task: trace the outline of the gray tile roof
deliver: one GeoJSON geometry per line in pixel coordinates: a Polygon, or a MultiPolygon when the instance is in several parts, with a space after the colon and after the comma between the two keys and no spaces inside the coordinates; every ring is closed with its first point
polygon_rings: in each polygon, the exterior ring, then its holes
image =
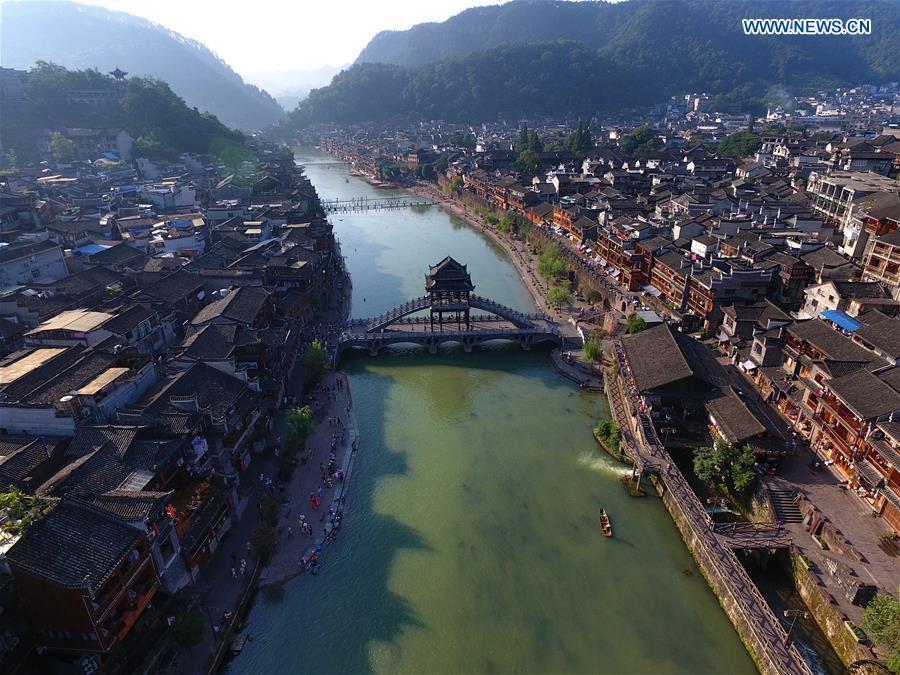
{"type": "Polygon", "coordinates": [[[64,500],[32,526],[6,554],[12,567],[67,588],[79,587],[86,583],[95,589],[103,583],[144,535],[139,531],[105,512],[74,500],[64,500]]]}
{"type": "Polygon", "coordinates": [[[84,500],[123,520],[135,522],[143,521],[158,512],[164,509],[172,493],[168,492],[113,490],[84,500]]]}
{"type": "Polygon", "coordinates": [[[900,394],[887,383],[867,370],[860,370],[851,374],[831,380],[827,384],[828,388],[852,411],[862,419],[872,419],[889,413],[900,408],[900,394]]]}

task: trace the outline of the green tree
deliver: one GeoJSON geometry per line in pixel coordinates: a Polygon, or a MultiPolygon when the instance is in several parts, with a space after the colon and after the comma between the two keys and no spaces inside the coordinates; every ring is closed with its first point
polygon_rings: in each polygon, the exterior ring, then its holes
{"type": "Polygon", "coordinates": [[[285,423],[287,450],[292,453],[303,449],[305,442],[312,430],[313,422],[313,412],[309,405],[298,408],[289,409],[286,416],[285,423]]]}
{"type": "Polygon", "coordinates": [[[619,443],[621,435],[620,429],[615,421],[607,419],[602,421],[595,427],[594,432],[597,438],[608,448],[615,451],[619,451],[619,443]]]}
{"type": "Polygon", "coordinates": [[[14,149],[10,149],[10,150],[6,152],[4,160],[5,165],[7,168],[14,169],[18,168],[18,157],[16,152],[14,149]]]}
{"type": "Polygon", "coordinates": [[[516,161],[514,163],[514,168],[519,172],[527,176],[533,176],[542,174],[543,166],[536,152],[531,149],[527,148],[518,154],[516,161]]]}
{"type": "Polygon", "coordinates": [[[199,610],[195,609],[190,610],[177,613],[172,628],[172,635],[176,644],[180,647],[185,649],[195,646],[201,641],[203,634],[203,617],[199,610]]]}
{"type": "Polygon", "coordinates": [[[718,437],[712,447],[707,446],[698,448],[694,451],[693,468],[698,478],[709,485],[718,485],[723,486],[734,492],[742,493],[748,490],[756,480],[755,459],[753,452],[749,445],[738,448],[718,437]]]}
{"type": "Polygon", "coordinates": [[[474,149],[477,143],[476,138],[473,134],[466,132],[455,132],[451,134],[449,139],[451,144],[470,149],[474,149]]]}
{"type": "Polygon", "coordinates": [[[251,544],[253,548],[257,553],[262,561],[265,562],[269,560],[275,551],[276,539],[276,533],[274,528],[267,524],[260,524],[254,532],[251,538],[251,544]]]}
{"type": "Polygon", "coordinates": [[[586,358],[593,363],[598,363],[602,361],[603,357],[603,340],[606,334],[599,329],[593,329],[584,344],[584,353],[586,358]]]}
{"type": "Polygon", "coordinates": [[[633,313],[627,318],[627,334],[635,334],[642,331],[647,327],[646,322],[640,315],[633,313]]]}
{"type": "Polygon", "coordinates": [[[560,280],[568,276],[569,269],[565,261],[562,256],[562,251],[558,244],[554,242],[545,247],[538,259],[538,270],[541,275],[549,280],[560,280]]]}
{"type": "Polygon", "coordinates": [[[307,348],[303,355],[304,379],[304,385],[308,391],[315,387],[321,380],[327,367],[327,352],[325,348],[318,340],[314,340],[307,348]]]}
{"type": "Polygon", "coordinates": [[[620,146],[623,152],[640,160],[645,160],[652,155],[660,148],[662,144],[653,128],[648,125],[644,125],[636,128],[629,133],[624,135],[620,142],[620,146]]]}
{"type": "Polygon", "coordinates": [[[862,625],[876,644],[884,648],[888,652],[887,667],[894,673],[900,673],[900,601],[896,596],[886,593],[879,593],[868,605],[863,615],[862,625]]]}
{"type": "Polygon", "coordinates": [[[561,307],[564,305],[568,305],[571,301],[571,292],[566,288],[562,286],[554,286],[548,291],[547,296],[548,302],[555,307],[561,307]]]}
{"type": "Polygon", "coordinates": [[[543,152],[544,147],[542,142],[539,137],[536,131],[532,130],[529,135],[528,150],[534,153],[539,153],[543,152]]]}
{"type": "Polygon", "coordinates": [[[590,122],[586,126],[583,121],[579,119],[579,124],[575,132],[568,137],[567,144],[569,149],[578,156],[585,156],[593,147],[593,143],[590,122]]]}
{"type": "Polygon", "coordinates": [[[756,134],[750,131],[743,131],[741,132],[736,132],[727,136],[722,140],[717,148],[718,155],[722,157],[733,158],[740,158],[747,157],[754,154],[761,146],[761,140],[756,134]]]}
{"type": "Polygon", "coordinates": [[[60,132],[53,132],[50,138],[49,147],[51,155],[56,162],[63,163],[67,163],[73,161],[76,157],[77,149],[75,143],[71,140],[67,138],[60,132]]]}
{"type": "Polygon", "coordinates": [[[520,153],[528,149],[529,147],[529,132],[525,123],[523,123],[520,131],[519,136],[514,146],[516,151],[520,153]]]}
{"type": "Polygon", "coordinates": [[[453,192],[460,193],[463,188],[463,181],[462,177],[458,176],[454,176],[450,181],[450,190],[453,192]]]}

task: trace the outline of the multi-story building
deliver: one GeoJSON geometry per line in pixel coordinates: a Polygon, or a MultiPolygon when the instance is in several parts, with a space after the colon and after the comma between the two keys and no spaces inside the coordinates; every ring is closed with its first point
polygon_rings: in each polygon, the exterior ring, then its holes
{"type": "Polygon", "coordinates": [[[66,498],[33,526],[6,553],[23,613],[34,627],[41,644],[59,651],[106,653],[127,636],[156,593],[159,585],[146,533],[123,522],[104,509],[78,500],[66,498]]]}
{"type": "Polygon", "coordinates": [[[68,276],[69,272],[64,256],[62,247],[54,241],[47,240],[40,242],[18,246],[0,247],[0,287],[36,283],[50,283],[68,276]]]}
{"type": "Polygon", "coordinates": [[[807,184],[807,192],[811,199],[811,207],[827,221],[836,224],[842,229],[849,225],[858,208],[863,207],[863,198],[876,194],[896,191],[896,181],[876,173],[839,171],[829,175],[811,171],[807,184]]]}
{"type": "Polygon", "coordinates": [[[900,286],[900,230],[896,230],[874,239],[870,247],[864,263],[863,278],[867,280],[884,282],[896,291],[900,286]]]}

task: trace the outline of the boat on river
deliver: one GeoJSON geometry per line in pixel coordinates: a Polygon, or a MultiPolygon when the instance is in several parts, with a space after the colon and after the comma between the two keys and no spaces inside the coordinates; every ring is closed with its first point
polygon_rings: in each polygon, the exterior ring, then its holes
{"type": "Polygon", "coordinates": [[[605,537],[612,537],[613,533],[610,519],[605,509],[601,508],[599,514],[599,523],[605,537]]]}

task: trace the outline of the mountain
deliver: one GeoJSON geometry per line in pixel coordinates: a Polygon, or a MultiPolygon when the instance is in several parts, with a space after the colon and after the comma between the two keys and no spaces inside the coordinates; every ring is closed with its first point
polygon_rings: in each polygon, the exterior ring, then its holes
{"type": "Polygon", "coordinates": [[[30,1],[26,2],[3,2],[0,6],[0,62],[4,67],[28,69],[38,61],[52,62],[69,68],[95,68],[105,73],[118,67],[132,75],[154,77],[164,81],[191,106],[212,113],[229,126],[255,130],[277,122],[283,115],[283,110],[269,94],[246,82],[226,64],[203,45],[156,24],[129,14],[71,2],[30,1]]]}
{"type": "Polygon", "coordinates": [[[360,122],[404,115],[413,119],[444,119],[450,121],[480,121],[508,112],[520,117],[536,113],[556,115],[613,111],[634,105],[661,102],[676,94],[698,90],[722,96],[715,104],[728,108],[762,110],[770,97],[842,84],[881,83],[900,80],[900,62],[896,57],[900,4],[894,0],[775,0],[763,3],[752,0],[632,0],[620,3],[517,0],[506,5],[469,9],[441,24],[423,24],[402,32],[378,34],[363,51],[354,66],[337,75],[329,86],[313,91],[288,118],[293,127],[323,122],[360,122]],[[742,17],[871,17],[874,34],[860,37],[832,36],[745,36],[741,28],[742,17]]]}
{"type": "Polygon", "coordinates": [[[125,130],[133,137],[135,156],[171,160],[186,152],[213,154],[228,165],[239,165],[247,155],[243,134],[225,127],[215,116],[189,107],[161,80],[133,77],[121,81],[93,70],[68,70],[61,66],[43,63],[29,71],[21,96],[5,100],[0,118],[0,145],[7,151],[12,151],[19,160],[28,162],[38,159],[38,141],[49,129],[93,127],[125,130]],[[92,92],[92,97],[81,96],[82,92],[92,92]],[[96,104],[98,98],[104,100],[102,105],[96,104]]]}
{"type": "Polygon", "coordinates": [[[390,64],[358,64],[338,74],[329,86],[314,90],[289,116],[289,122],[296,128],[318,123],[349,123],[384,120],[395,116],[456,121],[475,121],[495,118],[501,112],[517,117],[524,113],[560,114],[589,113],[654,101],[658,93],[629,86],[636,71],[619,67],[615,62],[574,41],[524,45],[507,45],[459,59],[437,62],[414,69],[390,64]]]}
{"type": "MultiPolygon", "coordinates": [[[[884,81],[897,77],[899,67],[895,54],[900,23],[900,4],[893,0],[708,0],[630,0],[626,2],[569,2],[557,0],[516,0],[503,5],[469,9],[441,23],[419,24],[405,31],[388,31],[377,34],[361,52],[355,63],[389,63],[414,67],[445,59],[457,58],[508,43],[536,43],[561,39],[577,41],[621,60],[638,57],[644,65],[657,65],[660,73],[677,72],[684,66],[708,65],[716,59],[723,59],[711,74],[717,78],[725,78],[733,60],[740,66],[755,69],[774,69],[777,79],[790,79],[798,68],[802,74],[819,71],[861,81],[884,81]],[[742,35],[741,18],[832,18],[864,17],[873,20],[873,35],[857,37],[772,36],[763,38],[742,35]]],[[[697,73],[701,80],[707,73],[697,73]]]]}
{"type": "Polygon", "coordinates": [[[351,64],[345,64],[338,66],[325,66],[310,70],[275,70],[254,72],[247,75],[248,80],[265,89],[287,110],[293,109],[312,89],[328,85],[335,75],[351,64]]]}
{"type": "Polygon", "coordinates": [[[383,31],[374,36],[357,58],[355,63],[389,63],[406,66],[419,66],[436,61],[456,58],[509,43],[525,43],[546,42],[561,39],[578,41],[588,46],[598,47],[611,36],[631,12],[623,12],[621,7],[633,3],[578,2],[539,0],[519,0],[500,5],[471,8],[440,23],[422,23],[404,31],[383,31]]]}

